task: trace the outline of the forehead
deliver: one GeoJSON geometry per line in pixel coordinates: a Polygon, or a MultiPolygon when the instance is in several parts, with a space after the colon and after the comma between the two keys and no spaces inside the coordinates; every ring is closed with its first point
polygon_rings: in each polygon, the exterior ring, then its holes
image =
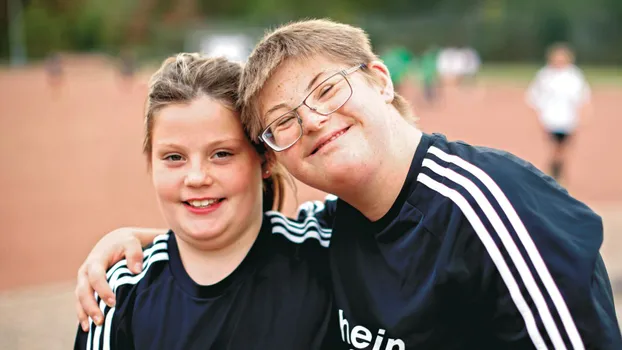
{"type": "MultiPolygon", "coordinates": [[[[344,64],[337,61],[324,55],[314,55],[314,56],[303,58],[290,58],[285,60],[274,70],[272,74],[266,81],[259,93],[257,101],[259,104],[260,110],[264,111],[276,104],[285,102],[288,103],[295,101],[300,104],[301,94],[307,93],[307,88],[310,81],[319,73],[326,73],[321,77],[327,77],[329,73],[333,73],[343,68],[344,64]]],[[[315,83],[320,83],[320,79],[315,83]]]]}
{"type": "Polygon", "coordinates": [[[154,124],[152,133],[154,141],[158,141],[159,139],[202,140],[209,143],[214,138],[220,138],[227,137],[244,139],[244,133],[238,113],[226,107],[223,103],[206,96],[193,99],[190,103],[169,105],[161,109],[155,116],[154,124]]]}
{"type": "Polygon", "coordinates": [[[558,48],[554,50],[553,49],[552,56],[553,56],[557,58],[563,57],[564,58],[568,57],[572,54],[571,53],[568,49],[564,48],[558,48]]]}

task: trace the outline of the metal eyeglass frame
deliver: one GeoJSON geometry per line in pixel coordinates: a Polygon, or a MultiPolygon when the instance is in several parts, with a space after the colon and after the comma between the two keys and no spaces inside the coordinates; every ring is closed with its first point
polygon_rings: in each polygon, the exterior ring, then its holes
{"type": "Polygon", "coordinates": [[[259,136],[259,140],[266,144],[276,152],[280,152],[289,148],[299,141],[303,134],[302,120],[297,111],[297,109],[304,105],[314,112],[323,116],[327,116],[333,113],[345,105],[349,100],[353,94],[353,88],[347,77],[347,75],[351,74],[360,69],[366,68],[367,64],[362,63],[348,69],[341,70],[323,80],[315,86],[299,105],[281,115],[267,125],[259,136]],[[310,106],[306,103],[307,99],[323,84],[337,75],[342,75],[350,88],[350,93],[343,103],[330,112],[324,113],[318,112],[317,108],[310,106]],[[300,133],[298,137],[291,143],[285,147],[281,147],[274,145],[264,136],[269,130],[272,125],[278,122],[291,113],[295,115],[299,124],[300,133]]]}

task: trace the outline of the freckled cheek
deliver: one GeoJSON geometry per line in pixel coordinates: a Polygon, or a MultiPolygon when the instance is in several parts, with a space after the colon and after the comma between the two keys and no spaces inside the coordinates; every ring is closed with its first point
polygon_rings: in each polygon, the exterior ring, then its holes
{"type": "Polygon", "coordinates": [[[386,104],[378,99],[377,96],[371,95],[365,96],[359,96],[356,99],[352,98],[346,105],[349,115],[356,119],[360,121],[369,123],[374,115],[381,113],[386,104]]]}
{"type": "MultiPolygon", "coordinates": [[[[304,160],[304,150],[301,144],[296,144],[288,149],[284,151],[276,153],[276,158],[277,162],[285,167],[290,173],[295,174],[300,167],[301,167],[304,160]]],[[[303,143],[303,140],[298,141],[303,143]]]]}
{"type": "Polygon", "coordinates": [[[366,106],[358,103],[358,101],[349,101],[338,111],[338,115],[340,115],[344,118],[346,118],[350,120],[354,119],[354,122],[357,123],[361,122],[363,113],[365,113],[366,106]]]}
{"type": "Polygon", "coordinates": [[[183,177],[181,173],[178,173],[168,170],[153,169],[152,178],[154,189],[159,199],[165,201],[179,201],[180,196],[183,185],[183,177]]]}
{"type": "Polygon", "coordinates": [[[227,192],[222,194],[226,196],[239,195],[245,195],[250,193],[259,186],[261,186],[261,176],[259,166],[258,164],[256,169],[248,164],[240,164],[234,167],[229,167],[220,171],[215,171],[213,174],[214,181],[227,192]]]}

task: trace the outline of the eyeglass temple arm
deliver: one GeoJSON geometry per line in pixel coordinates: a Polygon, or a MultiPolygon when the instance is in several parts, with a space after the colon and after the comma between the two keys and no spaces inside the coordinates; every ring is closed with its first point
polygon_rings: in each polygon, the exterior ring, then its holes
{"type": "Polygon", "coordinates": [[[367,66],[365,63],[362,63],[358,65],[344,71],[345,74],[348,75],[354,72],[359,69],[363,69],[368,67],[367,66]]]}

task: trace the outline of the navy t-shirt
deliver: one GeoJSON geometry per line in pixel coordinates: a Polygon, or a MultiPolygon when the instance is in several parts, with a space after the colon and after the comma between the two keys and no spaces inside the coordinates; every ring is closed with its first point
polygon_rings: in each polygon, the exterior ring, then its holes
{"type": "Polygon", "coordinates": [[[319,349],[334,349],[347,348],[340,342],[330,283],[327,248],[332,230],[320,228],[314,220],[295,222],[275,212],[266,212],[258,238],[243,261],[233,273],[216,284],[208,286],[199,285],[192,280],[182,265],[176,238],[173,232],[157,237],[149,248],[144,251],[144,270],[138,275],[131,275],[124,260],[112,267],[106,276],[117,297],[117,307],[110,308],[98,299],[105,316],[104,326],[97,327],[92,324],[88,334],[79,329],[75,345],[76,349],[319,349]]]}
{"type": "Polygon", "coordinates": [[[395,350],[418,349],[622,349],[622,343],[609,280],[599,252],[603,238],[602,219],[585,205],[572,197],[551,178],[524,161],[506,152],[446,140],[444,136],[424,134],[414,156],[408,175],[395,203],[384,217],[373,223],[344,201],[327,202],[324,215],[327,222],[335,220],[330,248],[330,263],[342,341],[352,349],[395,350]]]}

